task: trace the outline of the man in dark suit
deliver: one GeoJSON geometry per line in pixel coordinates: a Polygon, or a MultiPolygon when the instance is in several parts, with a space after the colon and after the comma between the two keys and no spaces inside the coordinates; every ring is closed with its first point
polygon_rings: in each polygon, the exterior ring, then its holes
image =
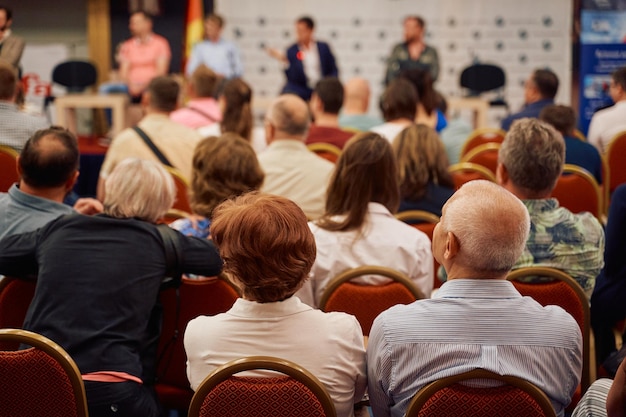
{"type": "Polygon", "coordinates": [[[315,24],[312,18],[306,16],[298,19],[295,26],[297,42],[288,48],[285,53],[276,49],[268,48],[268,53],[285,64],[285,71],[287,82],[281,92],[295,94],[308,101],[312,93],[312,87],[321,79],[325,77],[338,77],[338,71],[333,53],[327,43],[314,40],[313,33],[315,24]]]}

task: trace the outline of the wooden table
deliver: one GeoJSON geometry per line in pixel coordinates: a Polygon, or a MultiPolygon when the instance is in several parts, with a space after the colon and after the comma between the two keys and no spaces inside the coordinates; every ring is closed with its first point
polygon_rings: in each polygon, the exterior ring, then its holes
{"type": "Polygon", "coordinates": [[[57,97],[54,102],[56,107],[57,117],[57,124],[67,128],[74,133],[77,134],[75,108],[110,108],[112,111],[112,135],[114,136],[123,130],[126,126],[126,113],[129,102],[129,97],[125,94],[111,94],[107,95],[93,94],[69,94],[65,96],[57,97]]]}
{"type": "Polygon", "coordinates": [[[464,98],[447,98],[448,106],[448,112],[451,113],[456,110],[469,110],[473,111],[473,123],[475,129],[487,127],[487,115],[489,108],[489,103],[482,99],[474,97],[468,97],[464,98]]]}

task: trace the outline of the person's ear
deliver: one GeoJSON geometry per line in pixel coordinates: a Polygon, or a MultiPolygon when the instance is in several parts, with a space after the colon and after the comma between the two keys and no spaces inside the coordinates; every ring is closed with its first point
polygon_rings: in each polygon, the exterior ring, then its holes
{"type": "Polygon", "coordinates": [[[23,171],[20,163],[21,157],[18,155],[16,159],[16,170],[20,178],[22,177],[23,171]]]}
{"type": "Polygon", "coordinates": [[[509,179],[508,172],[506,168],[502,163],[498,163],[496,170],[496,181],[499,185],[503,186],[508,183],[509,179]]]}
{"type": "Polygon", "coordinates": [[[449,260],[453,259],[459,253],[460,247],[457,237],[451,232],[446,233],[446,240],[444,253],[443,255],[444,259],[449,260]]]}
{"type": "Polygon", "coordinates": [[[73,175],[71,175],[69,179],[66,181],[65,186],[65,190],[68,192],[73,189],[73,188],[76,183],[79,176],[79,172],[80,171],[76,170],[73,175]]]}

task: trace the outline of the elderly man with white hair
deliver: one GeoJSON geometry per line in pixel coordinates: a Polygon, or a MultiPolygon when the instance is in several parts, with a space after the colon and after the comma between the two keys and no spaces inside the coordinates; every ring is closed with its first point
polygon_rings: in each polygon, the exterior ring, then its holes
{"type": "Polygon", "coordinates": [[[24,328],[41,334],[61,345],[75,361],[82,374],[85,385],[90,416],[135,416],[158,417],[161,410],[152,388],[155,360],[152,356],[159,333],[156,307],[162,282],[168,271],[175,270],[209,276],[216,275],[221,271],[222,263],[217,250],[211,242],[205,239],[187,237],[167,228],[171,241],[177,242],[184,256],[175,263],[167,261],[164,240],[155,223],[172,206],[175,196],[175,186],[168,172],[156,162],[130,158],[120,163],[107,179],[103,214],[89,217],[77,214],[62,216],[34,232],[9,236],[0,242],[0,273],[21,278],[37,276],[37,289],[25,319],[24,328]]]}
{"type": "Polygon", "coordinates": [[[548,396],[558,415],[562,416],[579,382],[582,368],[582,337],[576,321],[558,305],[544,307],[529,297],[522,297],[506,276],[524,249],[530,226],[529,215],[523,203],[513,195],[495,184],[485,181],[473,181],[466,184],[444,205],[441,219],[433,233],[433,255],[448,273],[448,280],[433,298],[393,307],[377,317],[371,330],[367,352],[369,394],[374,416],[403,416],[412,397],[425,385],[442,378],[481,368],[500,374],[520,377],[536,385],[548,396]]]}

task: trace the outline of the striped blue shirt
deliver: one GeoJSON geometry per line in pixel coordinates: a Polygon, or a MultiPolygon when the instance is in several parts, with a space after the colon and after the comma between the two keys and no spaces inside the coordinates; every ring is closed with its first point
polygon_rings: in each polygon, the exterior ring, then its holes
{"type": "Polygon", "coordinates": [[[374,416],[403,416],[410,401],[417,391],[430,382],[477,368],[483,368],[502,375],[514,375],[529,381],[543,390],[550,399],[558,415],[562,416],[581,378],[582,366],[582,336],[576,321],[564,310],[556,306],[544,307],[529,297],[522,297],[510,282],[502,280],[482,280],[456,279],[445,283],[433,299],[420,300],[408,305],[398,305],[382,313],[374,322],[369,339],[367,353],[369,395],[374,416]]]}

